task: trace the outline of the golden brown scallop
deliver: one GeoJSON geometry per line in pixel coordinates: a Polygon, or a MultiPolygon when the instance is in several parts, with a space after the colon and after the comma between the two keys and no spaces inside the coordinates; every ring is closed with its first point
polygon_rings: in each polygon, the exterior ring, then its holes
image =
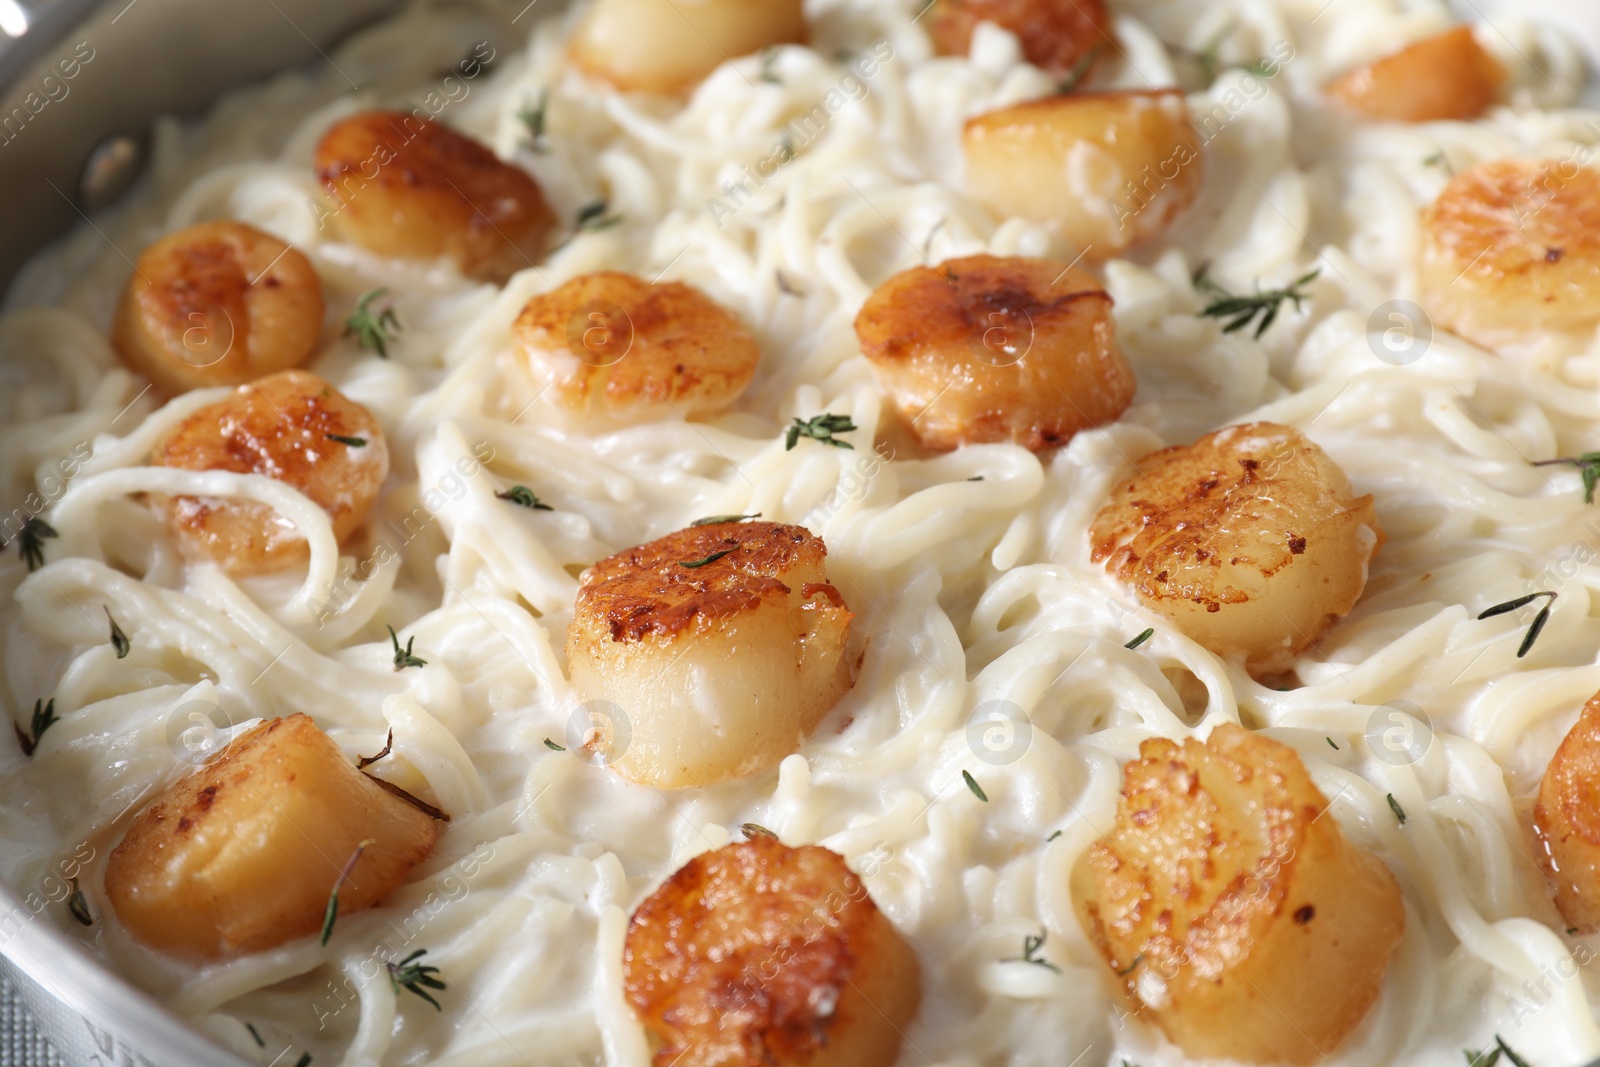
{"type": "Polygon", "coordinates": [[[966,124],[964,136],[968,191],[999,215],[1053,223],[1064,237],[1091,261],[1103,261],[1164,230],[1197,197],[1204,174],[1203,152],[1191,124],[1186,96],[1177,90],[1070,94],[1029,101],[972,118],[966,124]]]}
{"type": "Polygon", "coordinates": [[[895,1062],[903,1031],[917,1012],[920,1000],[920,966],[914,951],[876,906],[861,881],[837,854],[817,846],[791,848],[763,835],[691,859],[636,909],[629,926],[624,951],[624,994],[649,1033],[656,1067],[885,1067],[895,1062]]]}
{"type": "Polygon", "coordinates": [[[1378,995],[1389,959],[1404,930],[1404,907],[1396,880],[1380,860],[1345,837],[1293,749],[1225,723],[1205,743],[1147,739],[1129,765],[1112,832],[1088,850],[1073,871],[1073,898],[1086,932],[1106,962],[1108,977],[1142,1017],[1154,1023],[1191,1058],[1301,1064],[1325,1060],[1361,1020],[1378,995]]]}
{"type": "Polygon", "coordinates": [[[937,268],[918,267],[890,278],[869,297],[854,322],[860,344],[884,387],[923,444],[946,450],[965,443],[1014,442],[1036,451],[1063,446],[1079,431],[1115,421],[1131,403],[1137,384],[1116,340],[1112,298],[1092,275],[1055,260],[979,255],[944,262],[937,268]]]}
{"type": "Polygon", "coordinates": [[[123,363],[149,380],[158,392],[170,396],[197,388],[241,384],[267,374],[298,367],[313,356],[322,332],[324,305],[320,279],[306,256],[270,235],[237,221],[213,221],[190,226],[163,237],[142,251],[115,310],[110,340],[123,363]]]}
{"type": "Polygon", "coordinates": [[[1184,633],[1221,657],[1240,660],[1255,675],[1284,670],[1355,604],[1366,585],[1368,565],[1384,539],[1370,496],[1356,497],[1347,476],[1322,449],[1296,429],[1270,422],[1233,426],[1202,437],[1192,445],[1172,447],[1139,459],[1135,476],[1116,488],[1090,528],[1092,556],[1120,581],[1130,583],[1141,603],[1173,620],[1184,633]]]}
{"type": "Polygon", "coordinates": [[[1082,72],[1079,63],[1092,64],[1111,47],[1110,20],[1103,0],[937,0],[930,29],[937,51],[947,55],[965,55],[969,51],[972,35],[979,22],[991,22],[1015,34],[1027,61],[1059,79],[1082,72]]]}
{"type": "Polygon", "coordinates": [[[1600,172],[1572,161],[1497,160],[1458,173],[1433,204],[1423,210],[1419,279],[1426,308],[1436,324],[1490,349],[1542,331],[1592,332],[1600,320],[1600,172]]]}
{"type": "Polygon", "coordinates": [[[1555,889],[1555,902],[1566,924],[1584,934],[1600,929],[1600,693],[1587,702],[1578,720],[1557,749],[1542,778],[1533,819],[1543,865],[1555,889]]]}
{"type": "Polygon", "coordinates": [[[369,110],[336,122],[322,137],[315,151],[315,172],[326,193],[329,213],[323,218],[339,236],[382,255],[414,259],[449,258],[468,277],[498,282],[542,259],[555,220],[538,184],[526,172],[499,159],[488,147],[445,126],[404,112],[369,110]]]}
{"type": "Polygon", "coordinates": [[[691,527],[600,561],[583,574],[566,646],[572,683],[587,699],[605,701],[619,710],[627,726],[602,739],[617,770],[629,779],[666,788],[697,786],[748,775],[773,766],[793,751],[853,684],[853,666],[845,656],[852,614],[826,575],[824,543],[802,527],[760,521],[691,527]]]}
{"type": "Polygon", "coordinates": [[[760,356],[758,344],[740,319],[697,289],[679,282],[652,283],[629,274],[607,271],[576,277],[552,291],[530,298],[515,323],[514,336],[543,392],[558,406],[578,417],[613,423],[628,423],[674,415],[695,419],[726,409],[752,381],[760,356]]]}
{"type": "Polygon", "coordinates": [[[339,890],[339,915],[346,916],[376,904],[402,884],[408,873],[430,853],[443,824],[379,786],[360,771],[305,714],[265,721],[232,741],[218,756],[163,791],[139,813],[108,861],[104,885],[118,918],[138,942],[165,954],[196,961],[221,961],[269,949],[319,931],[333,888],[362,841],[370,841],[339,890]]]}
{"type": "MultiPolygon", "coordinates": [[[[314,374],[290,370],[264,378],[190,414],[153,452],[152,465],[199,471],[213,470],[265,475],[293,486],[329,513],[336,539],[343,541],[362,523],[389,468],[384,433],[370,413],[314,374]]],[[[182,498],[158,500],[181,549],[188,555],[215,560],[232,573],[246,575],[280,570],[308,559],[308,543],[268,505],[242,498],[182,498]]]]}
{"type": "Polygon", "coordinates": [[[1425,39],[1341,75],[1324,88],[1329,97],[1351,111],[1373,119],[1415,123],[1440,120],[1472,120],[1482,115],[1495,101],[1506,76],[1504,69],[1478,42],[1470,27],[1462,26],[1425,39]]]}
{"type": "Polygon", "coordinates": [[[569,56],[580,69],[623,90],[667,94],[689,90],[724,62],[778,44],[803,42],[807,36],[802,0],[618,0],[595,0],[574,32],[569,45],[569,56]]]}

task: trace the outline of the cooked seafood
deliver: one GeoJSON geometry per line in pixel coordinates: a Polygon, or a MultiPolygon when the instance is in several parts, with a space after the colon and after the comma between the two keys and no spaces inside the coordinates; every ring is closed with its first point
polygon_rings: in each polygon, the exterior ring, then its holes
{"type": "Polygon", "coordinates": [[[1471,27],[1461,26],[1414,43],[1398,51],[1347,72],[1329,83],[1324,89],[1331,98],[1352,111],[1374,119],[1413,122],[1475,119],[1494,103],[1507,74],[1501,64],[1478,43],[1471,27]]]}
{"type": "Polygon", "coordinates": [[[588,73],[626,91],[676,93],[691,87],[727,60],[771,46],[805,40],[806,27],[801,0],[767,0],[755,4],[739,0],[596,0],[576,29],[568,45],[573,62],[588,73]]]}

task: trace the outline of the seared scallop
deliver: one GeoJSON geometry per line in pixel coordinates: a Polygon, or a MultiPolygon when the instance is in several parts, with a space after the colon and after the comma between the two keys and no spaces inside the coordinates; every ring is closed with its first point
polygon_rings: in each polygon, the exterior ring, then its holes
{"type": "Polygon", "coordinates": [[[306,256],[270,235],[237,221],[212,221],[187,227],[158,240],[141,253],[116,307],[110,340],[123,363],[149,380],[158,392],[171,396],[196,388],[242,384],[264,375],[301,366],[315,353],[321,334],[325,306],[319,277],[306,256]]]}
{"type": "MultiPolygon", "coordinates": [[[[211,470],[264,475],[292,486],[328,512],[336,539],[346,539],[363,521],[389,469],[385,436],[372,415],[317,376],[301,370],[271,375],[189,415],[153,452],[152,465],[199,471],[211,470]]],[[[180,497],[158,501],[182,550],[188,555],[215,560],[233,574],[246,575],[280,570],[305,561],[310,553],[303,536],[269,506],[250,499],[180,497]]]]}
{"type": "Polygon", "coordinates": [[[920,440],[931,448],[950,449],[965,443],[1014,442],[1037,451],[1062,446],[1079,431],[1115,421],[1131,403],[1137,384],[1116,340],[1112,298],[1091,274],[1053,260],[979,255],[910,270],[890,278],[869,297],[855,321],[858,340],[883,385],[920,440]]]}
{"type": "Polygon", "coordinates": [[[1064,237],[1091,260],[1106,260],[1161,232],[1196,198],[1204,175],[1204,159],[1183,92],[1176,90],[1070,94],[1029,101],[972,118],[966,124],[964,136],[968,191],[998,214],[1054,223],[1064,237]]]}
{"type": "Polygon", "coordinates": [[[624,994],[650,1035],[655,1067],[884,1067],[895,1062],[903,1031],[917,1012],[921,996],[919,963],[913,950],[873,902],[864,885],[837,854],[815,845],[793,848],[760,836],[695,857],[638,906],[631,920],[624,948],[624,994]]]}
{"type": "Polygon", "coordinates": [[[315,170],[328,199],[328,214],[323,217],[339,236],[384,256],[417,259],[449,258],[468,277],[498,282],[541,260],[555,220],[538,184],[526,172],[499,159],[488,147],[445,126],[404,112],[368,111],[338,121],[323,136],[315,150],[315,170]]]}
{"type": "Polygon", "coordinates": [[[1422,244],[1419,278],[1426,306],[1435,323],[1481,345],[1492,348],[1546,331],[1591,332],[1600,322],[1600,172],[1571,161],[1500,160],[1478,165],[1457,175],[1422,216],[1422,244]]]}
{"type": "Polygon", "coordinates": [[[992,22],[1017,36],[1025,59],[1058,79],[1081,72],[1080,64],[1093,63],[1096,57],[1110,47],[1109,17],[1103,0],[937,0],[930,29],[936,47],[941,54],[963,55],[968,52],[975,27],[981,22],[992,22]]]}
{"type": "Polygon", "coordinates": [[[1396,880],[1380,860],[1346,838],[1294,751],[1229,723],[1217,728],[1206,742],[1147,739],[1128,766],[1114,827],[1079,860],[1072,876],[1074,901],[1085,930],[1107,964],[1107,975],[1142,1017],[1156,1024],[1188,1057],[1256,1063],[1313,1063],[1333,1053],[1376,1000],[1389,959],[1404,930],[1404,907],[1396,880]]]}
{"type": "Polygon", "coordinates": [[[1585,934],[1600,929],[1600,693],[1588,701],[1575,725],[1564,738],[1543,775],[1534,812],[1534,826],[1547,876],[1555,888],[1555,902],[1566,924],[1585,934]]]}
{"type": "Polygon", "coordinates": [[[806,27],[801,0],[632,0],[595,0],[575,31],[569,45],[569,54],[578,68],[623,90],[670,94],[691,88],[724,62],[775,45],[805,41],[806,27]]]}
{"type": "Polygon", "coordinates": [[[626,727],[596,741],[619,772],[633,780],[667,788],[695,786],[748,775],[775,765],[794,750],[853,683],[853,666],[845,656],[852,614],[824,571],[824,543],[802,527],[765,522],[728,522],[688,528],[598,562],[583,574],[566,645],[573,685],[588,699],[610,703],[626,727]]]}
{"type": "Polygon", "coordinates": [[[542,392],[559,407],[579,417],[605,422],[629,423],[676,414],[684,418],[704,417],[726,409],[751,382],[760,358],[758,343],[739,318],[697,289],[679,282],[652,283],[629,274],[607,271],[581,276],[528,301],[515,323],[514,335],[542,392]]]}
{"type": "Polygon", "coordinates": [[[194,961],[219,961],[266,950],[318,932],[335,885],[339,887],[338,915],[345,916],[374,905],[396,889],[433,848],[443,825],[366,777],[306,715],[264,721],[231,742],[217,757],[161,792],[137,816],[106,864],[105,888],[119,920],[138,942],[166,954],[194,961]],[[339,875],[359,851],[359,856],[342,883],[339,875]]]}
{"type": "Polygon", "coordinates": [[[1506,76],[1504,69],[1478,42],[1470,27],[1462,26],[1425,39],[1343,74],[1325,87],[1328,95],[1345,108],[1370,118],[1406,122],[1476,119],[1494,103],[1506,76]]]}
{"type": "Polygon", "coordinates": [[[1092,559],[1132,588],[1143,605],[1172,619],[1184,633],[1219,656],[1240,661],[1253,675],[1281,671],[1354,606],[1366,585],[1368,565],[1384,538],[1370,496],[1356,497],[1347,476],[1322,449],[1296,429],[1270,422],[1233,426],[1202,437],[1192,445],[1172,447],[1141,458],[1134,476],[1116,488],[1090,528],[1092,559]]]}

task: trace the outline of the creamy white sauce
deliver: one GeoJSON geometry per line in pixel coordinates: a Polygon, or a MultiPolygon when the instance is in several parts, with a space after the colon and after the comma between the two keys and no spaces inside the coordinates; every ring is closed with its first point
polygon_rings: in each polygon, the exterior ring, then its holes
{"type": "Polygon", "coordinates": [[[1512,70],[1512,104],[1473,124],[1345,127],[1326,116],[1315,90],[1348,66],[1447,25],[1432,0],[1132,0],[1119,6],[1117,86],[1172,85],[1170,42],[1198,50],[1222,32],[1224,61],[1280,60],[1270,80],[1231,69],[1190,105],[1208,116],[1206,191],[1156,251],[1102,268],[1141,389],[1128,416],[1048,457],[994,444],[929,458],[869,447],[890,420],[849,324],[867,293],[895,270],[975,252],[1072,256],[1045,227],[995,217],[960,193],[962,119],[1049,90],[1002,31],[980,30],[973,59],[936,58],[909,10],[886,0],[816,2],[813,48],[783,48],[771,84],[754,56],[719,68],[681,109],[598,90],[563,67],[564,21],[535,22],[525,48],[499,50],[491,74],[438,76],[487,40],[486,15],[418,9],[345,45],[333,63],[224,98],[203,123],[159,125],[150,176],[132,201],[38,257],[13,291],[0,330],[0,499],[56,525],[45,568],[27,577],[14,551],[1,561],[0,672],[14,716],[53,694],[59,718],[31,760],[0,744],[0,871],[44,916],[243,1055],[265,1064],[289,1044],[326,1064],[646,1063],[646,1043],[621,998],[620,943],[631,908],[687,858],[731,840],[744,820],[842,852],[921,955],[927,995],[900,1062],[1177,1066],[1178,1050],[1112,1005],[1067,894],[1072,861],[1110,825],[1124,762],[1146,737],[1188,737],[1238,719],[1297,748],[1346,832],[1384,858],[1404,887],[1408,926],[1375,1009],[1331,1062],[1452,1065],[1499,1033],[1533,1064],[1562,1067],[1600,1055],[1593,939],[1567,938],[1546,896],[1520,809],[1580,704],[1600,686],[1600,623],[1589,607],[1600,512],[1583,506],[1576,475],[1526,462],[1600,447],[1600,356],[1593,337],[1546,337],[1518,358],[1497,358],[1437,331],[1425,356],[1402,366],[1379,359],[1366,331],[1374,307],[1415,295],[1416,213],[1458,168],[1507,154],[1559,157],[1600,138],[1595,114],[1560,110],[1579,95],[1582,63],[1560,36],[1523,26],[1481,36],[1512,70]],[[708,790],[666,795],[549,748],[579,713],[560,652],[581,567],[710,513],[753,513],[812,526],[869,646],[859,684],[781,769],[708,790]],[[142,800],[256,717],[308,712],[350,752],[373,753],[393,726],[396,773],[428,788],[455,818],[436,852],[384,906],[342,918],[327,949],[304,941],[197,974],[131,944],[99,887],[103,863],[142,800]],[[268,479],[144,468],[150,446],[216,391],[155,407],[104,340],[131,255],[171,228],[218,216],[243,219],[298,245],[323,275],[330,318],[314,369],[375,413],[388,439],[394,471],[365,533],[340,551],[320,509],[268,479]],[[1299,425],[1369,493],[1388,536],[1361,604],[1298,667],[1301,689],[1269,690],[1145,612],[1088,560],[1087,526],[1132,456],[1252,417],[1299,425]],[[624,224],[585,235],[496,291],[438,265],[383,260],[320,231],[310,151],[329,122],[365,106],[421,103],[535,173],[563,219],[602,196],[624,224]],[[749,322],[764,350],[758,378],[732,414],[704,424],[665,420],[586,437],[538,417],[537,383],[509,353],[511,324],[527,297],[599,268],[696,284],[749,322]],[[241,583],[182,560],[137,493],[245,496],[273,506],[312,543],[306,571],[241,583]],[[1322,268],[1305,313],[1286,312],[1260,343],[1201,318],[1189,275],[1203,261],[1236,292],[1322,268]],[[359,294],[388,286],[405,327],[385,361],[338,335],[359,294]],[[1363,738],[1388,705],[1425,712],[1433,739],[1415,764],[1386,764],[1363,738]],[[1474,621],[1478,610],[1538,587],[1563,593],[1533,654],[1515,658],[1523,621],[1474,621]],[[381,962],[423,947],[449,983],[442,1014],[390,987],[381,962]],[[857,451],[781,446],[791,416],[850,413],[857,451]],[[518,115],[548,88],[548,152],[529,152],[518,115]],[[1162,669],[1183,667],[1205,686],[1209,703],[1196,724],[1162,669]],[[413,635],[427,668],[393,672],[386,623],[413,635]],[[55,890],[78,873],[98,923],[78,927],[55,890]],[[1008,960],[1040,929],[1059,972],[1008,960]],[[513,509],[492,494],[525,483],[556,511],[513,509]],[[809,113],[794,161],[773,168],[774,146],[809,113]],[[105,640],[104,606],[134,641],[120,662],[105,640]],[[983,783],[987,805],[962,786],[962,769],[983,783]],[[1012,727],[987,747],[996,707],[1012,727]],[[1135,652],[1121,646],[1149,625],[1157,635],[1135,652]]]}

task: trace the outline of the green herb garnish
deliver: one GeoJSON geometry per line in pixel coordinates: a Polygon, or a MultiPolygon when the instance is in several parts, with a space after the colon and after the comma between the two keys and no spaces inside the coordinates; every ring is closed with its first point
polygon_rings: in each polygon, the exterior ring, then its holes
{"type": "Polygon", "coordinates": [[[533,108],[524,107],[518,115],[528,132],[527,145],[531,151],[541,154],[549,150],[546,138],[547,115],[549,100],[549,88],[541,89],[537,103],[533,108]]]}
{"type": "Polygon", "coordinates": [[[1388,793],[1386,797],[1388,805],[1397,818],[1400,825],[1404,825],[1407,818],[1406,814],[1392,793],[1388,793]]]}
{"type": "Polygon", "coordinates": [[[744,822],[740,828],[747,839],[756,836],[761,836],[777,840],[778,835],[765,827],[752,822],[744,822]]]}
{"type": "Polygon", "coordinates": [[[854,445],[836,438],[836,434],[851,432],[858,429],[849,415],[822,414],[805,421],[796,417],[786,433],[785,444],[786,451],[794,449],[801,437],[806,437],[827,445],[853,450],[854,445]]]}
{"type": "Polygon", "coordinates": [[[350,436],[334,434],[325,434],[326,438],[340,443],[352,448],[364,448],[368,443],[367,439],[362,437],[350,436]]]}
{"type": "Polygon", "coordinates": [[[542,502],[530,489],[522,485],[516,485],[507,491],[495,493],[496,498],[509,501],[521,507],[533,510],[554,511],[552,507],[542,502]]]}
{"type": "Polygon", "coordinates": [[[442,1011],[441,1004],[422,987],[443,991],[447,984],[433,976],[439,973],[439,968],[415,962],[427,953],[427,949],[418,949],[397,963],[391,961],[385,964],[389,974],[393,990],[397,995],[402,987],[432,1004],[438,1011],[442,1011]]]}
{"type": "Polygon", "coordinates": [[[58,720],[54,712],[54,701],[52,697],[47,703],[37,699],[33,710],[29,733],[24,733],[21,727],[14,724],[14,729],[24,755],[31,756],[35,750],[44,732],[58,720]]]}
{"type": "Polygon", "coordinates": [[[403,328],[395,313],[392,300],[387,295],[387,289],[380,288],[368,292],[359,299],[356,310],[346,319],[344,336],[355,336],[361,350],[375,350],[380,357],[387,358],[387,345],[392,339],[391,334],[400,332],[403,328]]]}
{"type": "Polygon", "coordinates": [[[552,751],[559,752],[564,752],[568,750],[564,747],[546,736],[543,740],[543,745],[552,751]]]}
{"type": "Polygon", "coordinates": [[[92,926],[94,922],[93,917],[89,910],[87,900],[76,877],[68,879],[72,891],[67,899],[68,909],[72,916],[82,925],[86,927],[92,926]]]}
{"type": "Polygon", "coordinates": [[[1120,970],[1116,972],[1117,977],[1126,977],[1131,974],[1144,959],[1144,953],[1142,952],[1135,955],[1126,969],[1120,970]]]}
{"type": "Polygon", "coordinates": [[[1151,638],[1155,632],[1153,628],[1147,628],[1134,638],[1125,644],[1125,648],[1131,650],[1136,649],[1151,638]]]}
{"type": "Polygon", "coordinates": [[[1309,295],[1299,290],[1320,275],[1320,268],[1303,275],[1289,286],[1242,296],[1232,294],[1209,279],[1206,268],[1202,267],[1193,278],[1195,286],[1212,294],[1216,298],[1200,312],[1200,316],[1228,320],[1223,329],[1224,334],[1240,331],[1261,316],[1254,335],[1258,340],[1274,322],[1285,300],[1291,300],[1298,311],[1309,295]]]}
{"type": "Polygon", "coordinates": [[[320,944],[325,946],[329,940],[337,918],[339,906],[339,893],[343,883],[347,880],[366,849],[376,843],[376,839],[366,839],[358,844],[342,869],[332,888],[326,908],[320,936],[320,944]]]}
{"type": "Polygon", "coordinates": [[[19,532],[17,541],[19,554],[30,573],[44,564],[43,540],[57,538],[59,533],[43,519],[31,516],[24,524],[19,532]]]}
{"type": "Polygon", "coordinates": [[[394,650],[393,663],[396,672],[409,667],[426,667],[427,661],[413,654],[415,635],[410,638],[404,649],[399,645],[397,635],[392,626],[388,626],[394,650]]]}
{"type": "Polygon", "coordinates": [[[963,769],[962,776],[969,790],[981,801],[988,802],[989,798],[974,777],[967,771],[963,769]]]}
{"type": "Polygon", "coordinates": [[[104,607],[110,626],[110,641],[116,652],[116,656],[119,660],[127,657],[131,650],[131,642],[109,611],[109,607],[104,607]]]}
{"type": "Polygon", "coordinates": [[[1333,741],[1331,737],[1326,737],[1325,735],[1325,740],[1331,748],[1337,751],[1341,748],[1333,741]]]}
{"type": "Polygon", "coordinates": [[[736,523],[761,518],[761,512],[747,515],[717,515],[701,518],[691,522],[690,527],[696,527],[727,523],[736,523]]]}
{"type": "Polygon", "coordinates": [[[1579,470],[1584,491],[1584,503],[1593,505],[1597,483],[1600,484],[1600,452],[1588,452],[1581,455],[1534,462],[1532,466],[1539,467],[1557,465],[1566,465],[1574,467],[1579,470]]]}
{"type": "Polygon", "coordinates": [[[999,962],[1021,962],[1041,966],[1060,975],[1061,969],[1041,956],[1040,953],[1047,939],[1048,934],[1047,930],[1042,929],[1038,935],[1025,935],[1022,956],[1003,959],[999,962]]]}
{"type": "Polygon", "coordinates": [[[260,1049],[265,1047],[265,1043],[252,1023],[245,1023],[246,1028],[260,1049]]]}
{"type": "Polygon", "coordinates": [[[1511,600],[1484,610],[1477,617],[1478,621],[1515,611],[1542,597],[1548,599],[1531,623],[1517,652],[1517,658],[1523,658],[1529,652],[1548,621],[1558,592],[1550,591],[1541,591],[1511,600]]]}
{"type": "Polygon", "coordinates": [[[679,566],[690,569],[697,569],[715,562],[730,554],[734,549],[729,549],[716,551],[701,559],[693,561],[679,561],[679,566]]]}

